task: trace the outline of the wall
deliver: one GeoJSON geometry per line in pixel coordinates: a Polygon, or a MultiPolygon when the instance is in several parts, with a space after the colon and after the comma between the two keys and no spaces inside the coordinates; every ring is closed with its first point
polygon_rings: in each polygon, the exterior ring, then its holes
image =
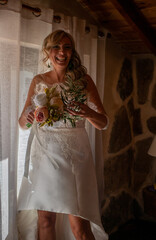
{"type": "Polygon", "coordinates": [[[123,224],[131,218],[139,217],[144,215],[142,192],[142,189],[146,186],[154,183],[156,172],[156,160],[147,153],[152,141],[154,134],[156,134],[156,86],[155,82],[156,68],[156,58],[152,55],[136,55],[138,56],[127,55],[119,46],[114,43],[112,39],[108,39],[106,49],[106,73],[105,88],[104,105],[110,119],[110,124],[108,129],[104,134],[104,144],[105,164],[104,168],[105,190],[105,200],[103,204],[103,212],[102,221],[107,232],[115,231],[117,227],[123,224]]]}

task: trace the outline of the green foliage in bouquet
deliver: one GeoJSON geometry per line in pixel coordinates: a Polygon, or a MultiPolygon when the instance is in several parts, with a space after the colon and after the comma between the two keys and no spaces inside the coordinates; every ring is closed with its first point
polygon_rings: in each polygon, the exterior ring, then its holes
{"type": "MultiPolygon", "coordinates": [[[[86,80],[83,79],[85,78],[81,78],[77,80],[73,80],[70,75],[66,75],[66,79],[64,85],[65,86],[61,86],[62,89],[61,94],[62,100],[65,105],[71,104],[74,103],[85,103],[87,98],[86,97],[85,89],[87,84],[86,80]]],[[[75,127],[76,125],[76,121],[79,120],[83,120],[81,119],[83,118],[78,115],[74,115],[70,114],[65,108],[63,115],[64,123],[65,121],[65,124],[68,119],[71,123],[72,127],[75,127]]],[[[75,104],[71,109],[78,112],[80,111],[80,106],[75,104]]]]}

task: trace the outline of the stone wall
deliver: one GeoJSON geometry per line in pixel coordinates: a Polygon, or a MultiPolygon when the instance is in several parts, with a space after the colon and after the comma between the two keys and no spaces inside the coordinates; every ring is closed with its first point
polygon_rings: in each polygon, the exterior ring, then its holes
{"type": "Polygon", "coordinates": [[[156,175],[156,160],[147,153],[153,138],[156,133],[156,58],[152,55],[128,56],[124,51],[114,44],[112,40],[108,40],[106,48],[106,70],[105,93],[104,102],[105,108],[110,118],[110,124],[108,129],[104,134],[104,141],[105,165],[104,169],[105,189],[105,200],[103,206],[103,214],[102,218],[105,229],[109,233],[116,230],[116,228],[123,224],[131,218],[143,216],[144,212],[143,206],[142,191],[144,187],[153,183],[156,175]]]}

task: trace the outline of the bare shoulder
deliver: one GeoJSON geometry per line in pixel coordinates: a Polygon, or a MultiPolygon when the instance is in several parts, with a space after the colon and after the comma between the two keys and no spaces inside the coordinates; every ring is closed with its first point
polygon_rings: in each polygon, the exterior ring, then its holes
{"type": "Polygon", "coordinates": [[[46,73],[36,75],[35,78],[35,82],[38,83],[43,82],[43,83],[51,85],[52,84],[56,82],[57,81],[56,78],[54,71],[50,71],[48,72],[44,72],[46,73]]]}
{"type": "Polygon", "coordinates": [[[46,73],[38,74],[35,76],[34,77],[32,81],[32,83],[36,85],[40,83],[43,83],[48,84],[52,83],[53,79],[52,76],[52,72],[44,72],[46,73]]]}
{"type": "Polygon", "coordinates": [[[87,81],[89,83],[93,81],[91,77],[89,77],[91,76],[87,74],[86,73],[85,78],[87,81]]]}
{"type": "Polygon", "coordinates": [[[32,80],[32,83],[36,84],[35,85],[41,82],[42,80],[43,82],[44,77],[43,79],[43,74],[38,74],[35,76],[34,77],[32,80]]]}
{"type": "Polygon", "coordinates": [[[36,85],[42,81],[42,77],[41,74],[37,74],[39,75],[34,76],[30,84],[29,90],[28,93],[28,98],[35,94],[36,85]]]}
{"type": "Polygon", "coordinates": [[[96,86],[93,80],[90,76],[91,75],[86,74],[85,77],[85,78],[87,82],[87,91],[90,92],[95,91],[96,90],[96,86]]]}

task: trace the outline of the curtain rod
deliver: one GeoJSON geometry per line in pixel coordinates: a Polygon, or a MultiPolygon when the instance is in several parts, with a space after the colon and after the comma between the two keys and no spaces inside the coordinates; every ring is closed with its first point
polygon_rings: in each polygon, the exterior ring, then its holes
{"type": "Polygon", "coordinates": [[[31,11],[33,15],[35,15],[37,17],[41,16],[41,9],[40,8],[36,8],[29,6],[25,4],[22,4],[22,8],[24,8],[31,11]]]}
{"type": "Polygon", "coordinates": [[[7,4],[8,0],[0,0],[0,5],[4,5],[7,4]]]}
{"type": "MultiPolygon", "coordinates": [[[[28,10],[32,11],[33,14],[37,17],[39,17],[41,14],[41,9],[40,8],[36,8],[29,6],[25,4],[22,4],[22,8],[24,8],[28,10]]],[[[8,2],[8,0],[0,0],[0,5],[6,5],[8,2]]]]}

